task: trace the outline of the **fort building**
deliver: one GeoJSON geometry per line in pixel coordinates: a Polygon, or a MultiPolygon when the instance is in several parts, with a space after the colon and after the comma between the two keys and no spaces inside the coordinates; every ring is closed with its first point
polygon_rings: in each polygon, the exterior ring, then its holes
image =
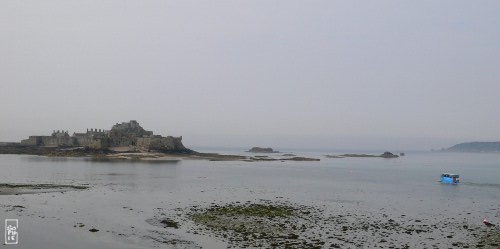
{"type": "Polygon", "coordinates": [[[189,150],[182,145],[182,137],[174,137],[170,136],[164,137],[160,135],[154,135],[152,131],[148,131],[142,128],[137,121],[132,120],[128,122],[117,123],[109,130],[90,128],[84,133],[74,133],[70,136],[68,131],[55,131],[49,136],[29,136],[29,138],[21,141],[21,145],[28,146],[59,147],[85,147],[95,149],[107,149],[113,147],[134,147],[139,149],[161,151],[185,151],[189,150]]]}

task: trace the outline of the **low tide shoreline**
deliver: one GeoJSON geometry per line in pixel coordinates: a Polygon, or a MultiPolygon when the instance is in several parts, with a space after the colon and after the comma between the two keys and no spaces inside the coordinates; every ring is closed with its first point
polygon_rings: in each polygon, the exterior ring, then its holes
{"type": "Polygon", "coordinates": [[[0,154],[10,154],[33,155],[53,157],[87,157],[98,160],[125,160],[155,162],[189,159],[216,161],[243,161],[247,162],[268,161],[320,161],[320,159],[285,154],[279,157],[260,156],[250,155],[227,155],[215,153],[202,153],[191,150],[179,151],[151,151],[137,150],[134,148],[115,148],[104,150],[95,149],[80,147],[70,147],[66,148],[54,147],[26,146],[0,146],[0,154]]]}
{"type": "MultiPolygon", "coordinates": [[[[75,236],[81,235],[79,248],[96,248],[95,243],[108,248],[337,248],[497,248],[500,244],[500,234],[496,227],[487,227],[481,222],[485,216],[497,226],[500,207],[494,200],[499,186],[464,184],[456,187],[430,182],[410,181],[404,185],[393,185],[399,181],[384,180],[379,176],[392,172],[393,167],[383,168],[388,161],[380,158],[367,159],[375,170],[364,174],[356,167],[362,159],[326,159],[316,165],[329,167],[313,167],[308,163],[283,163],[291,167],[264,167],[275,163],[208,163],[177,154],[166,155],[162,153],[121,151],[105,154],[104,158],[115,157],[118,163],[102,164],[85,162],[97,158],[91,154],[85,157],[63,158],[12,156],[4,156],[4,173],[9,176],[0,187],[2,201],[0,207],[9,217],[19,218],[23,228],[35,223],[47,224],[51,234],[41,237],[47,238],[61,230],[75,236]],[[171,160],[184,160],[181,167],[159,167],[153,165],[129,163],[135,155],[140,161],[171,160]],[[377,182],[365,181],[368,175],[377,182]],[[477,189],[489,199],[477,194],[477,189]],[[124,247],[128,242],[132,246],[124,247]]],[[[241,153],[247,158],[282,158],[284,154],[265,155],[241,153]]],[[[23,230],[23,243],[39,243],[36,236],[23,230]]],[[[66,248],[60,245],[69,241],[62,239],[39,248],[66,248]]],[[[409,166],[410,157],[397,163],[409,166]]],[[[431,157],[424,157],[434,165],[431,157]]]]}

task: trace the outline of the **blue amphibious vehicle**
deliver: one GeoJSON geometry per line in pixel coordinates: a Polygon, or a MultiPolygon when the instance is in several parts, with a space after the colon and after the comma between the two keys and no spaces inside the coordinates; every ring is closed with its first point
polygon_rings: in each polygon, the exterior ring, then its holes
{"type": "Polygon", "coordinates": [[[441,175],[440,182],[443,183],[454,184],[458,184],[460,180],[459,177],[459,175],[457,174],[444,173],[441,175]]]}

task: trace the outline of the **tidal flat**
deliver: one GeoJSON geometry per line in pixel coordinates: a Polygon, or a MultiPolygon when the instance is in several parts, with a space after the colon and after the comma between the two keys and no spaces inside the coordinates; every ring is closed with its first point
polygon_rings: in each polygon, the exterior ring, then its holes
{"type": "Polygon", "coordinates": [[[81,190],[88,189],[89,186],[76,185],[58,184],[49,184],[45,183],[37,184],[31,184],[25,183],[21,184],[11,183],[0,183],[0,195],[11,195],[30,194],[39,193],[60,192],[64,192],[74,190],[81,190]]]}
{"type": "MultiPolygon", "coordinates": [[[[320,161],[258,161],[251,163],[243,161],[218,161],[185,159],[148,163],[130,160],[96,161],[82,158],[46,157],[23,155],[0,155],[1,182],[35,187],[39,184],[87,187],[83,189],[13,195],[0,195],[0,208],[3,218],[17,218],[22,227],[19,248],[270,248],[498,248],[498,230],[484,226],[481,221],[486,217],[496,225],[500,219],[500,185],[498,181],[500,155],[447,153],[408,153],[405,157],[383,160],[379,158],[345,158],[341,160],[324,158],[320,161]],[[437,183],[441,172],[461,173],[462,183],[456,186],[437,183]],[[58,240],[52,240],[54,233],[58,240]]],[[[297,155],[318,159],[325,152],[292,152],[297,155]]],[[[220,154],[231,154],[230,150],[220,154]]]]}
{"type": "Polygon", "coordinates": [[[229,247],[240,248],[441,248],[448,245],[458,248],[497,248],[500,234],[496,229],[486,229],[478,224],[471,224],[465,220],[454,219],[453,217],[430,217],[426,219],[415,219],[410,215],[393,216],[384,211],[369,214],[342,210],[326,210],[318,207],[303,205],[280,201],[268,201],[262,200],[258,203],[249,202],[240,203],[213,204],[207,207],[194,206],[187,211],[180,209],[176,216],[172,218],[165,218],[163,213],[150,220],[150,224],[177,229],[182,225],[186,226],[187,232],[198,235],[213,236],[228,243],[229,247]],[[189,221],[195,222],[193,226],[189,221]]]}

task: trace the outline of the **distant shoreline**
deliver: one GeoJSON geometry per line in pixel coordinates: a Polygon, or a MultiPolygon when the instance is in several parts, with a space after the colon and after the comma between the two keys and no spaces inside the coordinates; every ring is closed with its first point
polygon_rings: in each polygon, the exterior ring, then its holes
{"type": "Polygon", "coordinates": [[[456,144],[453,146],[445,149],[441,149],[440,151],[445,152],[468,152],[489,153],[500,153],[500,142],[465,142],[463,143],[456,144]]]}

